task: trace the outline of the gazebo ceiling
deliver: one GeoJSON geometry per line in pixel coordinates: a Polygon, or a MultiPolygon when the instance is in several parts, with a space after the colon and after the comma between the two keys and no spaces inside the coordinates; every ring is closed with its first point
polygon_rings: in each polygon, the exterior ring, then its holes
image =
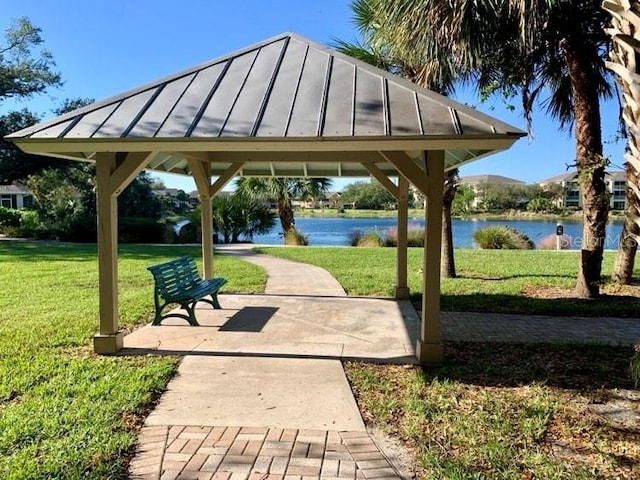
{"type": "Polygon", "coordinates": [[[417,86],[398,77],[291,33],[287,33],[264,41],[241,50],[20,131],[7,136],[26,152],[90,161],[98,152],[154,152],[155,156],[146,168],[157,171],[190,174],[189,159],[209,163],[213,177],[222,174],[234,163],[244,162],[239,174],[251,176],[361,176],[369,174],[368,163],[387,175],[397,175],[396,169],[380,152],[401,151],[418,153],[427,150],[445,150],[446,168],[452,168],[485,155],[509,148],[524,132],[445,97],[417,86]]]}

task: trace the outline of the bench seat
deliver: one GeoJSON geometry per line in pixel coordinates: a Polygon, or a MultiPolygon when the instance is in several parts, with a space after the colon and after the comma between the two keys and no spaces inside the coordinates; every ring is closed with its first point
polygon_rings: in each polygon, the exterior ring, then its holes
{"type": "Polygon", "coordinates": [[[178,317],[187,320],[190,325],[199,326],[195,316],[195,307],[198,302],[203,301],[210,304],[216,309],[221,309],[217,296],[219,289],[226,284],[227,280],[221,277],[206,279],[200,278],[194,258],[186,256],[146,268],[152,273],[154,280],[154,295],[155,315],[152,325],[160,325],[165,318],[178,317]],[[178,312],[162,315],[163,308],[174,303],[179,304],[187,313],[186,315],[178,312]]]}

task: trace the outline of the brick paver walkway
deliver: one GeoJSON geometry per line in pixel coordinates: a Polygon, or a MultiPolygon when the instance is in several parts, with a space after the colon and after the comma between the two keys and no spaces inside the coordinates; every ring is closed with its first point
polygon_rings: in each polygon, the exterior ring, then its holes
{"type": "Polygon", "coordinates": [[[366,432],[344,432],[269,428],[174,426],[146,426],[141,431],[138,451],[130,466],[130,480],[316,480],[397,479],[402,478],[366,432]]]}
{"type": "Polygon", "coordinates": [[[618,318],[556,317],[541,315],[530,315],[460,312],[442,312],[442,334],[444,342],[451,341],[525,343],[535,342],[546,343],[573,341],[591,341],[604,343],[625,345],[638,343],[640,339],[640,318],[618,318]]]}

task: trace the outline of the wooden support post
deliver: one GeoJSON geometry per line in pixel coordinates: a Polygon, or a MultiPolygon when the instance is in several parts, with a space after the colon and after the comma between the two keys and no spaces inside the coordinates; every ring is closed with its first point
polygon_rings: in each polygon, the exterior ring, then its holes
{"type": "Polygon", "coordinates": [[[407,258],[408,236],[408,202],[409,182],[404,176],[400,175],[398,179],[398,189],[397,240],[397,274],[396,285],[394,289],[394,295],[396,299],[408,299],[410,295],[407,279],[407,258]]]}
{"type": "Polygon", "coordinates": [[[427,207],[425,213],[426,233],[424,252],[422,317],[420,338],[417,343],[416,354],[419,361],[424,364],[441,364],[443,360],[443,348],[441,339],[440,316],[440,276],[441,240],[444,169],[444,151],[430,151],[425,153],[425,163],[427,194],[427,207]]]}
{"type": "Polygon", "coordinates": [[[213,230],[212,209],[211,182],[211,177],[210,164],[192,159],[188,159],[189,167],[194,178],[200,198],[201,206],[202,255],[203,269],[203,275],[205,279],[213,278],[214,274],[213,263],[213,230]]]}
{"type": "Polygon", "coordinates": [[[123,333],[119,331],[118,318],[118,275],[117,264],[118,252],[117,229],[118,220],[117,215],[117,195],[112,191],[111,182],[111,176],[116,169],[116,161],[115,154],[99,154],[96,160],[98,239],[99,289],[99,334],[94,337],[94,351],[99,354],[114,354],[123,347],[123,333]]]}

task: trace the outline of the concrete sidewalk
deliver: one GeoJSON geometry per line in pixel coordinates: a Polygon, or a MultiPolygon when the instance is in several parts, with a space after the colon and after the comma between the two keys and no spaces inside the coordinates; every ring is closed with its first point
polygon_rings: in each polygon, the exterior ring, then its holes
{"type": "Polygon", "coordinates": [[[367,432],[342,367],[340,358],[376,355],[407,360],[412,359],[418,318],[408,301],[401,309],[395,301],[350,299],[336,280],[323,269],[253,253],[250,246],[233,245],[220,248],[225,253],[239,256],[263,267],[267,273],[266,295],[220,295],[223,310],[198,309],[197,316],[202,327],[185,327],[184,322],[169,320],[161,327],[147,326],[125,337],[125,354],[185,354],[176,376],[143,426],[137,452],[130,465],[130,478],[150,480],[197,479],[237,480],[384,479],[402,478],[392,460],[395,451],[383,451],[367,432]],[[371,322],[371,318],[384,318],[386,323],[371,322]]]}

